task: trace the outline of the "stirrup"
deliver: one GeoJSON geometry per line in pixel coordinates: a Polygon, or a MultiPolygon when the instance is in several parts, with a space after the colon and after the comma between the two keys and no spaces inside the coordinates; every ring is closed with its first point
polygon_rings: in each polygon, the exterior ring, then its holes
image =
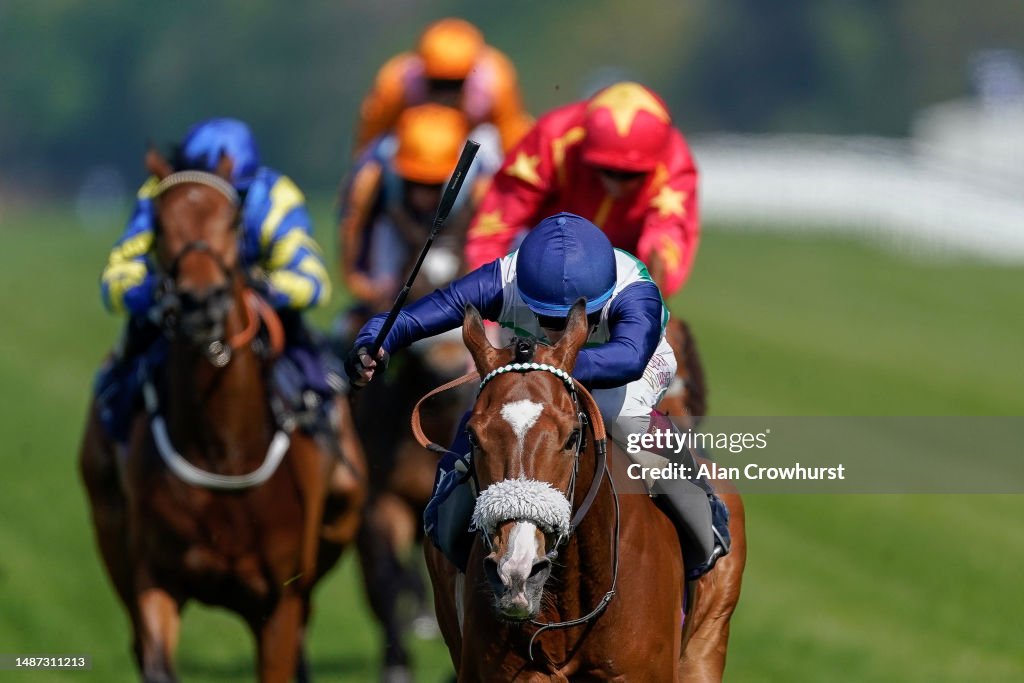
{"type": "Polygon", "coordinates": [[[700,578],[713,570],[719,560],[729,554],[730,548],[725,545],[716,529],[714,532],[716,542],[709,558],[702,564],[686,572],[686,581],[692,581],[700,578]]]}

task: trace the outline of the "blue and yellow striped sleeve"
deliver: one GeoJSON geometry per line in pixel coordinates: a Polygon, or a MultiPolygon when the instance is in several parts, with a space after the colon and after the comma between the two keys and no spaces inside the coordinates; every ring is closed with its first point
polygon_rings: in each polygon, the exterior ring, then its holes
{"type": "Polygon", "coordinates": [[[312,236],[311,223],[303,195],[294,182],[285,176],[279,176],[271,187],[263,209],[258,217],[260,248],[263,266],[267,272],[271,287],[271,303],[278,308],[291,308],[300,310],[325,304],[331,296],[330,278],[319,247],[312,236]]]}
{"type": "Polygon", "coordinates": [[[115,243],[101,277],[101,295],[105,306],[109,311],[117,313],[126,311],[134,315],[145,315],[153,303],[157,278],[151,270],[147,256],[153,244],[153,224],[151,196],[158,180],[152,177],[139,190],[135,209],[121,238],[115,243]]]}

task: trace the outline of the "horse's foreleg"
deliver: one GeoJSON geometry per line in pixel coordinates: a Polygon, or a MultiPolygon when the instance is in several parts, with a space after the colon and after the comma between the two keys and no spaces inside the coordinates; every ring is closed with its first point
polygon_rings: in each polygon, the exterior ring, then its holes
{"type": "Polygon", "coordinates": [[[462,654],[462,626],[461,622],[462,598],[465,594],[465,575],[460,575],[429,539],[423,542],[426,563],[433,589],[435,610],[439,627],[450,654],[454,668],[459,669],[462,654]]]}
{"type": "Polygon", "coordinates": [[[294,677],[295,683],[311,683],[311,670],[309,664],[305,642],[306,630],[305,626],[300,630],[296,667],[294,677]]]}
{"type": "Polygon", "coordinates": [[[698,582],[694,607],[688,618],[693,626],[685,645],[680,666],[683,681],[721,681],[724,672],[731,618],[739,599],[746,556],[745,513],[741,497],[730,482],[716,481],[714,487],[730,510],[730,521],[729,526],[732,543],[731,552],[719,561],[713,570],[702,577],[698,582]]]}
{"type": "Polygon", "coordinates": [[[305,622],[308,611],[308,598],[296,592],[287,592],[280,597],[272,612],[263,620],[251,624],[258,643],[258,660],[259,682],[264,683],[288,683],[297,672],[300,659],[301,637],[305,629],[305,622]]]}
{"type": "Polygon", "coordinates": [[[408,668],[409,656],[402,641],[402,630],[397,611],[397,600],[402,588],[402,567],[397,557],[387,505],[383,505],[380,496],[369,505],[358,539],[360,561],[366,593],[372,610],[383,628],[385,645],[384,659],[385,671],[391,671],[396,677],[402,674],[398,671],[408,668]]]}
{"type": "Polygon", "coordinates": [[[136,631],[136,654],[143,679],[147,683],[174,683],[177,679],[174,669],[174,654],[177,647],[179,634],[181,601],[162,587],[149,586],[140,590],[136,596],[136,618],[134,619],[136,631]]]}
{"type": "Polygon", "coordinates": [[[125,545],[128,537],[127,506],[120,479],[114,444],[105,434],[99,420],[95,406],[90,408],[85,434],[80,449],[79,471],[88,495],[93,525],[100,554],[117,594],[128,611],[132,612],[134,608],[133,569],[125,545]]]}

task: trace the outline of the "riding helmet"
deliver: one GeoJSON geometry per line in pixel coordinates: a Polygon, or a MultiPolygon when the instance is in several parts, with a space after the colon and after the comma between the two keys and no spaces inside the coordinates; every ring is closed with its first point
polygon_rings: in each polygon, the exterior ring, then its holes
{"type": "Polygon", "coordinates": [[[216,118],[203,121],[195,125],[189,130],[181,144],[180,151],[181,167],[215,172],[223,152],[233,161],[231,182],[237,189],[245,191],[251,183],[260,165],[259,152],[253,135],[248,125],[238,119],[224,118],[216,118]]]}
{"type": "Polygon", "coordinates": [[[593,223],[579,215],[564,212],[544,219],[523,239],[516,258],[516,281],[519,294],[530,309],[539,316],[565,316],[579,298],[586,297],[588,314],[599,311],[611,297],[616,283],[616,259],[614,250],[606,235],[593,223]]]}
{"type": "Polygon", "coordinates": [[[627,172],[649,172],[664,158],[671,133],[671,118],[663,101],[648,88],[633,82],[620,82],[601,90],[592,97],[587,106],[584,123],[585,136],[581,144],[582,159],[587,165],[627,172]]]}

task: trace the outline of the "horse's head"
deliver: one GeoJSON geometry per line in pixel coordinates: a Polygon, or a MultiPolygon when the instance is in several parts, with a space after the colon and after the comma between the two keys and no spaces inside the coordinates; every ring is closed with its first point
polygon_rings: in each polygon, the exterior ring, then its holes
{"type": "Polygon", "coordinates": [[[467,309],[463,329],[464,339],[484,380],[467,428],[473,450],[473,460],[480,491],[472,520],[491,552],[485,558],[485,568],[500,617],[522,621],[538,614],[545,584],[558,546],[568,536],[579,458],[586,438],[584,418],[570,374],[578,352],[589,335],[584,303],[580,301],[571,309],[565,333],[556,345],[548,347],[517,338],[508,349],[495,349],[487,339],[477,310],[467,309]]]}
{"type": "Polygon", "coordinates": [[[196,171],[174,172],[169,163],[152,148],[146,155],[146,164],[150,172],[159,179],[154,201],[156,221],[155,258],[164,278],[159,290],[160,304],[169,314],[169,326],[173,334],[207,354],[216,366],[227,362],[223,342],[226,317],[233,304],[234,287],[238,284],[238,247],[237,230],[239,206],[237,193],[230,182],[232,161],[223,155],[215,173],[196,171]]]}

